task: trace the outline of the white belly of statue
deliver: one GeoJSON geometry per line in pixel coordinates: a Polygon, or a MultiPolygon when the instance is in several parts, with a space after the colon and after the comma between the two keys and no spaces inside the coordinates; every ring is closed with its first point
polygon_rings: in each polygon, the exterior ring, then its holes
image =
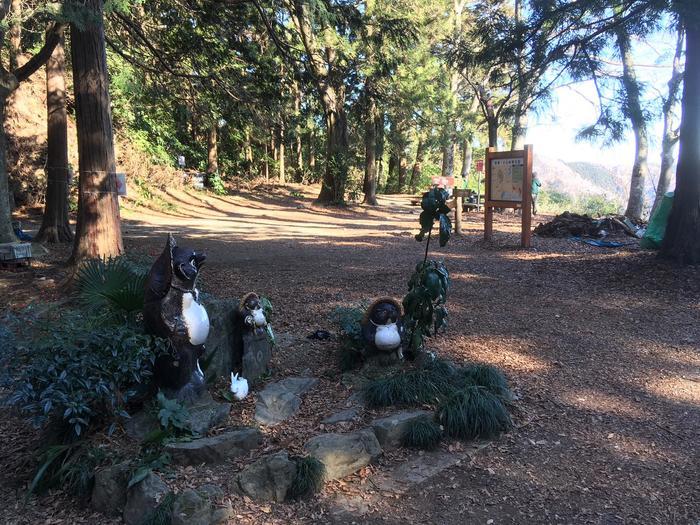
{"type": "Polygon", "coordinates": [[[204,344],[207,338],[210,326],[208,315],[205,308],[195,300],[193,294],[186,292],[183,296],[183,316],[188,332],[189,339],[191,344],[196,345],[204,344]]]}
{"type": "Polygon", "coordinates": [[[384,351],[391,351],[397,349],[401,343],[401,338],[397,328],[396,324],[390,324],[388,325],[381,325],[377,326],[375,337],[375,344],[378,349],[384,351]]]}

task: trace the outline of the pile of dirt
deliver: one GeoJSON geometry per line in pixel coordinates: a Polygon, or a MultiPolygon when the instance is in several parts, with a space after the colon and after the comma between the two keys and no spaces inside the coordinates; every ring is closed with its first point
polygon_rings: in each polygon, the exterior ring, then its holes
{"type": "Polygon", "coordinates": [[[567,212],[555,217],[549,222],[540,224],[534,229],[534,233],[541,237],[553,237],[557,238],[574,237],[585,237],[600,238],[616,234],[628,234],[636,237],[639,227],[623,216],[613,215],[598,218],[567,212]]]}

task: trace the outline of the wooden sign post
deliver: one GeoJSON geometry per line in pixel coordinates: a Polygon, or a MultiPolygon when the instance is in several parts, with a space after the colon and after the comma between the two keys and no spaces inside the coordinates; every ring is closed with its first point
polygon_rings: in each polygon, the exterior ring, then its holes
{"type": "Polygon", "coordinates": [[[532,145],[526,145],[524,150],[501,152],[497,152],[495,148],[491,147],[486,150],[485,163],[485,183],[486,199],[484,211],[484,239],[491,240],[493,232],[493,208],[516,208],[521,207],[522,213],[521,247],[529,248],[531,244],[531,195],[532,173],[533,149],[532,145]]]}

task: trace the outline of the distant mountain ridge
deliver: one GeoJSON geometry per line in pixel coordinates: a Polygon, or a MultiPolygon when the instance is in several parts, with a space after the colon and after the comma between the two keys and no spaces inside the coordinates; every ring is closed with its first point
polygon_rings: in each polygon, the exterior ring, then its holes
{"type": "MultiPolygon", "coordinates": [[[[552,191],[566,194],[573,198],[596,195],[600,195],[624,205],[628,199],[631,173],[631,165],[608,166],[588,161],[566,161],[542,155],[535,154],[533,166],[543,184],[543,188],[552,191]]],[[[652,201],[655,191],[655,184],[659,171],[658,165],[649,164],[649,173],[646,179],[646,201],[652,201]]]]}

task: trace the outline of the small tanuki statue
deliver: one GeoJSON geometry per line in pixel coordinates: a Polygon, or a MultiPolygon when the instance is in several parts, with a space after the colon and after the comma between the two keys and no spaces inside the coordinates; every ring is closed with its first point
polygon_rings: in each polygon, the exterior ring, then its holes
{"type": "Polygon", "coordinates": [[[170,355],[162,355],[157,358],[154,369],[155,382],[168,396],[183,401],[191,401],[199,397],[205,390],[204,375],[197,361],[203,356],[210,325],[206,309],[199,302],[199,293],[196,287],[196,281],[200,270],[205,260],[205,255],[192,250],[178,247],[173,236],[169,234],[165,249],[153,265],[147,277],[143,313],[146,331],[169,340],[171,349],[170,355]]]}
{"type": "Polygon", "coordinates": [[[262,298],[255,293],[251,292],[243,296],[234,315],[234,319],[236,326],[234,346],[234,370],[240,370],[241,375],[253,383],[268,371],[268,365],[272,355],[272,331],[267,319],[262,298]]]}
{"type": "Polygon", "coordinates": [[[368,308],[361,322],[362,337],[365,343],[366,351],[370,354],[378,353],[393,357],[399,360],[403,358],[403,350],[404,328],[402,320],[403,313],[401,304],[395,299],[388,297],[383,297],[374,301],[368,308]]]}

